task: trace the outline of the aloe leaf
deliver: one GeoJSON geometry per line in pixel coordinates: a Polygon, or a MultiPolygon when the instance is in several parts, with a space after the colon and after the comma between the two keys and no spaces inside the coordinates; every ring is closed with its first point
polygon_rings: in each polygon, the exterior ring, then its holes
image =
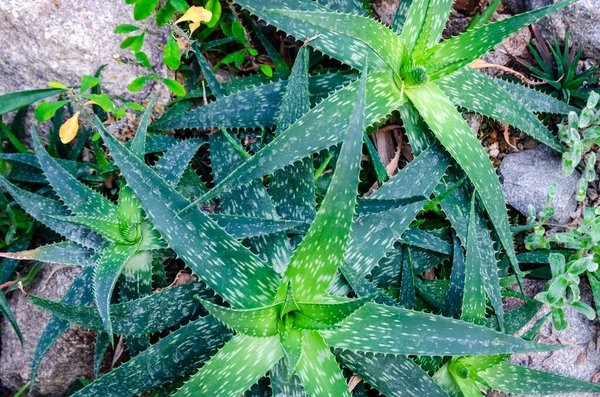
{"type": "Polygon", "coordinates": [[[289,369],[284,358],[279,363],[274,366],[270,371],[271,388],[275,397],[307,397],[303,390],[303,388],[297,375],[289,375],[289,369]]]}
{"type": "Polygon", "coordinates": [[[466,67],[454,73],[441,79],[436,83],[454,104],[506,123],[510,124],[550,147],[560,152],[564,151],[563,147],[551,131],[541,123],[537,117],[528,111],[526,107],[515,100],[492,79],[473,69],[466,67]],[[480,95],[483,91],[486,95],[480,95]]]}
{"type": "Polygon", "coordinates": [[[504,195],[494,169],[479,141],[474,135],[464,120],[441,90],[433,83],[406,90],[406,93],[436,136],[468,176],[480,196],[503,247],[506,252],[517,275],[521,273],[515,253],[512,235],[507,217],[504,195]],[[432,107],[431,103],[435,103],[436,107],[432,107]]]}
{"type": "Polygon", "coordinates": [[[541,302],[533,300],[528,300],[521,306],[515,309],[509,311],[505,313],[505,333],[510,334],[514,334],[523,328],[539,311],[543,305],[541,302]]]}
{"type": "Polygon", "coordinates": [[[42,99],[66,92],[64,89],[57,89],[51,88],[49,89],[43,89],[11,93],[0,96],[0,114],[4,114],[29,105],[42,99]]]}
{"type": "MultiPolygon", "coordinates": [[[[331,147],[342,140],[350,117],[359,82],[354,82],[324,100],[275,139],[267,146],[252,157],[196,202],[204,202],[219,196],[224,192],[247,184],[252,181],[321,150],[331,147]]],[[[393,81],[391,72],[385,70],[370,73],[367,78],[367,107],[365,113],[365,128],[383,118],[393,109],[399,107],[403,101],[393,81]]]]}
{"type": "Polygon", "coordinates": [[[278,314],[281,304],[275,305],[271,305],[260,308],[250,309],[232,309],[217,305],[207,301],[201,301],[203,306],[207,309],[210,314],[229,328],[239,333],[250,336],[257,337],[264,337],[277,335],[278,329],[277,320],[278,314]]]}
{"type": "Polygon", "coordinates": [[[405,46],[406,54],[408,55],[412,55],[421,35],[423,34],[423,27],[425,26],[430,5],[432,0],[424,0],[420,1],[412,1],[405,15],[400,36],[405,46]]]}
{"type": "MultiPolygon", "coordinates": [[[[13,259],[8,258],[4,259],[0,259],[0,283],[3,284],[10,280],[19,263],[19,259],[13,259]]],[[[18,252],[25,249],[29,247],[32,239],[32,233],[23,233],[7,247],[7,253],[18,252]]],[[[1,193],[0,196],[4,196],[1,193]]]]}
{"type": "Polygon", "coordinates": [[[517,101],[526,107],[531,112],[558,114],[567,114],[571,111],[577,111],[575,108],[553,97],[535,89],[521,84],[513,83],[498,78],[493,80],[506,91],[517,101]]]}
{"type": "Polygon", "coordinates": [[[168,150],[159,160],[154,167],[155,172],[169,184],[172,186],[177,186],[183,174],[189,163],[199,148],[203,144],[200,140],[190,139],[188,140],[184,140],[168,150]]]}
{"type": "Polygon", "coordinates": [[[56,232],[85,247],[97,249],[101,247],[105,242],[101,236],[84,227],[55,219],[48,214],[66,216],[70,213],[62,204],[55,200],[32,193],[19,188],[9,182],[2,176],[0,176],[0,184],[2,184],[17,203],[31,216],[56,232]]]}
{"type": "Polygon", "coordinates": [[[206,185],[199,175],[197,174],[195,169],[190,166],[188,166],[181,177],[176,189],[179,193],[187,199],[192,199],[201,195],[208,191],[206,185]]]}
{"type": "Polygon", "coordinates": [[[134,155],[143,160],[146,150],[147,130],[150,120],[153,109],[154,104],[158,95],[157,91],[151,98],[139,122],[137,130],[133,140],[131,143],[130,149],[134,154],[134,155]]]}
{"type": "Polygon", "coordinates": [[[342,372],[339,367],[332,352],[321,336],[318,331],[303,331],[303,352],[297,366],[296,371],[300,379],[306,393],[310,396],[345,396],[349,397],[351,395],[342,372]]]}
{"type": "Polygon", "coordinates": [[[330,303],[310,303],[296,302],[298,309],[302,314],[322,323],[331,325],[336,324],[361,307],[368,302],[372,301],[378,294],[372,294],[366,296],[354,299],[339,298],[330,303]]]}
{"type": "Polygon", "coordinates": [[[404,395],[419,396],[430,396],[447,397],[446,393],[416,364],[410,358],[399,355],[387,355],[357,352],[349,350],[335,350],[336,357],[344,366],[360,376],[366,382],[373,386],[381,393],[387,396],[400,396],[404,395]]]}
{"type": "MultiPolygon", "coordinates": [[[[396,73],[400,70],[404,53],[404,44],[398,35],[384,25],[370,18],[353,14],[345,14],[337,12],[283,10],[278,7],[270,10],[263,11],[267,18],[276,18],[280,16],[293,20],[297,20],[322,29],[328,33],[335,32],[345,37],[349,37],[364,44],[372,51],[396,73]]],[[[370,61],[378,65],[376,58],[369,57],[370,61]]],[[[349,58],[337,58],[346,64],[349,58]]],[[[275,25],[293,35],[280,24],[275,25]]],[[[354,54],[352,61],[356,62],[356,54],[354,54]]],[[[327,50],[332,51],[329,47],[325,45],[327,50]]],[[[320,41],[321,37],[314,39],[320,41]]]]}
{"type": "MultiPolygon", "coordinates": [[[[400,240],[402,236],[427,200],[426,199],[396,209],[362,216],[353,223],[350,242],[344,260],[360,274],[367,275],[386,254],[396,241],[400,240]]],[[[449,155],[437,144],[421,154],[370,196],[369,200],[390,199],[419,196],[428,197],[444,174],[449,162],[449,155]],[[420,177],[426,173],[428,178],[420,177]]]]}
{"type": "Polygon", "coordinates": [[[451,255],[453,252],[453,248],[450,244],[433,234],[424,230],[414,227],[410,227],[401,235],[401,241],[406,244],[416,247],[418,247],[447,255],[451,255]]]}
{"type": "MultiPolygon", "coordinates": [[[[63,159],[55,159],[63,169],[78,179],[84,179],[89,176],[90,171],[94,169],[89,163],[85,163],[63,159]]],[[[16,162],[40,169],[41,167],[35,155],[31,154],[15,153],[0,153],[0,159],[16,162]]]]}
{"type": "Polygon", "coordinates": [[[400,1],[396,10],[391,24],[391,28],[398,34],[402,31],[407,19],[409,11],[412,5],[413,0],[406,0],[404,1],[400,1]]]}
{"type": "Polygon", "coordinates": [[[66,241],[42,246],[35,249],[17,252],[4,252],[0,253],[0,257],[9,258],[20,260],[34,260],[47,263],[86,267],[94,265],[96,260],[96,253],[92,250],[83,247],[73,242],[66,241]]]}
{"type": "Polygon", "coordinates": [[[512,393],[523,394],[547,394],[570,393],[600,393],[600,385],[584,381],[537,370],[520,366],[506,362],[502,362],[476,374],[487,383],[491,389],[512,393]]]}
{"type": "Polygon", "coordinates": [[[4,294],[5,293],[0,292],[0,314],[4,315],[8,321],[11,325],[19,340],[22,346],[23,340],[21,332],[15,317],[11,310],[8,302],[4,294]]]}
{"type": "Polygon", "coordinates": [[[399,301],[402,307],[409,309],[414,309],[416,304],[416,298],[414,282],[414,274],[411,256],[411,250],[409,246],[405,245],[403,247],[402,265],[400,282],[399,301]]]}
{"type": "Polygon", "coordinates": [[[306,222],[296,221],[280,220],[264,218],[255,218],[244,216],[220,214],[210,214],[211,219],[233,236],[240,239],[245,238],[249,238],[268,235],[278,232],[284,231],[300,227],[306,226],[306,222]]]}
{"type": "Polygon", "coordinates": [[[458,238],[455,236],[453,240],[453,254],[452,269],[449,286],[447,292],[443,305],[442,314],[447,317],[461,318],[460,317],[465,286],[465,269],[466,271],[464,254],[458,238]]]}
{"type": "Polygon", "coordinates": [[[55,191],[68,208],[75,213],[84,216],[90,216],[102,219],[116,219],[117,214],[115,205],[102,195],[84,185],[60,166],[46,151],[43,147],[37,133],[32,129],[31,134],[36,155],[46,177],[55,191]]]}
{"type": "Polygon", "coordinates": [[[193,394],[200,395],[209,395],[217,397],[225,397],[238,396],[247,390],[271,369],[283,356],[278,337],[274,336],[265,338],[248,336],[237,334],[214,356],[175,393],[175,397],[186,397],[193,394]]]}
{"type": "Polygon", "coordinates": [[[101,366],[107,349],[110,343],[109,339],[108,334],[102,332],[98,332],[96,339],[94,357],[94,377],[95,379],[99,378],[101,366]]]}
{"type": "Polygon", "coordinates": [[[115,161],[154,225],[168,244],[186,263],[194,272],[229,303],[240,308],[260,307],[271,303],[278,283],[277,276],[273,270],[234,239],[199,210],[195,208],[180,217],[178,214],[190,203],[186,200],[139,159],[137,158],[105,130],[101,122],[96,119],[96,126],[103,135],[103,139],[115,161]]]}
{"type": "Polygon", "coordinates": [[[429,75],[433,79],[449,74],[463,67],[492,49],[506,38],[525,27],[550,14],[575,2],[577,0],[562,0],[551,5],[485,25],[469,30],[462,34],[440,43],[430,48],[424,58],[429,75]]]}
{"type": "Polygon", "coordinates": [[[368,15],[370,9],[368,3],[362,0],[317,0],[322,4],[329,8],[330,10],[338,12],[352,13],[362,15],[368,15]]]}
{"type": "Polygon", "coordinates": [[[560,346],[538,344],[507,335],[487,328],[462,321],[431,314],[371,303],[368,303],[351,315],[337,329],[320,331],[328,345],[337,348],[376,353],[431,356],[480,355],[518,353],[557,350],[560,346]]]}
{"type": "Polygon", "coordinates": [[[114,222],[117,220],[113,218],[109,219],[103,219],[90,216],[54,216],[50,215],[50,217],[56,220],[83,226],[97,233],[108,240],[114,242],[125,242],[125,241],[120,231],[119,224],[114,222]]]}
{"type": "MultiPolygon", "coordinates": [[[[34,352],[31,367],[31,376],[30,391],[33,390],[34,385],[39,366],[44,356],[53,344],[70,326],[70,322],[52,315],[41,335],[34,352]]],[[[93,301],[93,291],[92,287],[93,273],[93,267],[87,267],[82,270],[73,281],[61,300],[62,303],[76,305],[90,305],[93,301]]]]}
{"type": "MultiPolygon", "coordinates": [[[[312,158],[308,157],[299,162],[289,165],[284,168],[273,173],[269,187],[269,193],[280,216],[284,219],[310,221],[314,219],[316,212],[316,207],[314,187],[314,163],[312,158]]],[[[282,102],[278,118],[276,134],[286,130],[301,117],[310,110],[310,96],[308,88],[308,49],[302,48],[298,54],[291,73],[282,102]]]]}
{"type": "Polygon", "coordinates": [[[358,217],[375,213],[379,213],[401,208],[408,205],[423,201],[423,200],[427,201],[428,197],[421,195],[417,195],[415,196],[405,197],[387,200],[388,199],[381,199],[359,198],[356,210],[356,214],[358,217]]]}
{"type": "Polygon", "coordinates": [[[209,88],[211,92],[215,97],[220,98],[225,96],[226,92],[221,84],[216,77],[203,54],[201,52],[196,43],[193,43],[192,48],[197,60],[209,88]]]}
{"type": "Polygon", "coordinates": [[[109,395],[129,396],[136,395],[162,385],[179,377],[188,376],[217,352],[220,347],[229,339],[231,334],[216,320],[211,316],[200,318],[181,328],[155,343],[132,359],[104,375],[74,395],[80,397],[103,397],[109,395]]]}
{"type": "MultiPolygon", "coordinates": [[[[414,55],[420,55],[428,48],[433,45],[438,43],[444,29],[453,4],[453,0],[430,0],[423,1],[421,6],[417,3],[413,4],[411,8],[421,8],[426,7],[424,20],[418,20],[415,22],[422,22],[419,27],[418,32],[419,35],[413,51],[414,55]]],[[[411,41],[415,39],[407,37],[403,31],[402,38],[411,41]]],[[[418,24],[407,25],[413,28],[418,24]]],[[[419,10],[418,15],[422,14],[423,10],[419,10]]]]}
{"type": "Polygon", "coordinates": [[[326,195],[308,232],[294,253],[285,274],[284,280],[281,285],[287,286],[287,280],[291,281],[291,286],[295,299],[300,301],[313,302],[318,296],[327,296],[327,290],[333,279],[339,265],[343,262],[344,254],[349,237],[356,200],[362,150],[366,94],[367,70],[365,65],[351,116],[348,122],[346,136],[341,147],[337,165],[326,195]]]}
{"type": "Polygon", "coordinates": [[[477,229],[475,203],[475,194],[473,194],[470,206],[466,248],[464,290],[461,318],[466,321],[481,325],[485,322],[486,300],[482,276],[483,259],[481,254],[477,229]]]}
{"type": "Polygon", "coordinates": [[[245,15],[244,21],[249,24],[253,32],[259,40],[261,44],[267,53],[274,65],[275,73],[284,75],[289,73],[290,69],[285,60],[278,51],[261,30],[250,16],[245,15]]]}
{"type": "MultiPolygon", "coordinates": [[[[167,288],[141,298],[122,303],[110,305],[111,324],[115,333],[121,335],[145,335],[171,328],[189,320],[199,313],[200,303],[193,297],[199,294],[208,297],[207,290],[199,283],[193,282],[167,288]]],[[[33,295],[28,299],[37,306],[68,322],[90,329],[101,331],[105,329],[104,323],[97,309],[91,306],[85,306],[64,302],[57,302],[33,295]]]]}
{"type": "Polygon", "coordinates": [[[305,11],[318,12],[328,12],[327,8],[315,2],[288,0],[237,0],[236,3],[261,19],[295,37],[301,41],[311,37],[316,37],[308,43],[309,46],[334,58],[341,60],[356,69],[362,70],[364,56],[367,55],[370,60],[370,70],[375,70],[385,65],[376,52],[363,42],[355,38],[331,31],[331,27],[323,28],[283,15],[270,12],[268,10],[293,10],[299,12],[305,11]]]}

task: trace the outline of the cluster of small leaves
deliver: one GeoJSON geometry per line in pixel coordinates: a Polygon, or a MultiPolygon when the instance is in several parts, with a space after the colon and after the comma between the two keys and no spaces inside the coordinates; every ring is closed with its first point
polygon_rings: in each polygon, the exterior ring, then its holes
{"type": "Polygon", "coordinates": [[[567,176],[571,175],[576,167],[580,166],[585,154],[588,154],[582,173],[577,186],[576,197],[578,201],[583,201],[586,196],[588,184],[596,178],[596,153],[592,150],[600,144],[600,110],[596,109],[600,98],[599,94],[592,92],[589,96],[586,105],[582,110],[579,116],[574,112],[569,112],[567,123],[559,125],[559,130],[558,135],[560,140],[568,149],[563,155],[562,159],[563,173],[567,176]]]}

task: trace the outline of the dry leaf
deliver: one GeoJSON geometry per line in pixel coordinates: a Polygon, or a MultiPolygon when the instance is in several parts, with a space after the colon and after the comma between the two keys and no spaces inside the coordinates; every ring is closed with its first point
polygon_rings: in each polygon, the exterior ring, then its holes
{"type": "Polygon", "coordinates": [[[84,106],[91,105],[98,105],[98,103],[92,100],[90,100],[86,102],[85,101],[84,106]]]}
{"type": "Polygon", "coordinates": [[[184,15],[175,22],[178,23],[185,21],[193,22],[190,26],[190,30],[192,25],[198,24],[199,27],[200,22],[209,22],[212,18],[212,12],[200,6],[192,6],[186,11],[184,15]]]}
{"type": "Polygon", "coordinates": [[[190,31],[190,35],[193,34],[194,31],[200,27],[201,23],[199,22],[192,22],[194,23],[190,23],[188,27],[189,27],[190,31]]]}
{"type": "Polygon", "coordinates": [[[79,122],[78,117],[80,112],[78,111],[61,126],[59,132],[59,136],[62,143],[66,144],[73,140],[77,134],[79,127],[79,122]]]}

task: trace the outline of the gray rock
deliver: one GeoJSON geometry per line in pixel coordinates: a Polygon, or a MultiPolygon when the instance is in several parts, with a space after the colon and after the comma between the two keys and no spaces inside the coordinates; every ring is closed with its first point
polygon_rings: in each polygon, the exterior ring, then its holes
{"type": "Polygon", "coordinates": [[[526,216],[529,214],[528,205],[533,205],[537,212],[543,210],[546,202],[548,187],[554,183],[557,187],[557,193],[553,203],[555,214],[551,220],[552,222],[563,224],[569,220],[570,214],[576,210],[577,203],[574,196],[580,175],[576,170],[570,177],[565,177],[562,172],[560,156],[553,153],[551,149],[542,144],[533,149],[507,154],[500,165],[501,180],[506,198],[510,205],[526,216]]]}
{"type": "MultiPolygon", "coordinates": [[[[562,331],[553,330],[551,319],[546,321],[536,341],[543,343],[567,345],[566,348],[550,353],[514,354],[509,360],[512,363],[582,380],[589,381],[596,375],[600,367],[600,349],[598,349],[598,336],[600,332],[596,320],[590,321],[582,314],[570,309],[565,309],[569,325],[567,329],[562,331]]],[[[524,279],[524,287],[528,296],[533,296],[543,289],[545,281],[524,279]]],[[[581,301],[592,304],[592,294],[588,283],[582,282],[580,286],[581,290],[581,301]]],[[[530,328],[536,321],[544,316],[550,310],[545,306],[517,335],[521,334],[530,328]]],[[[553,395],[559,397],[580,397],[584,395],[588,397],[599,397],[600,393],[567,393],[553,395]]],[[[514,394],[491,392],[487,396],[494,397],[503,397],[514,396],[514,394]]]]}
{"type": "MultiPolygon", "coordinates": [[[[0,383],[9,390],[16,391],[30,381],[32,357],[39,338],[51,315],[30,303],[20,291],[15,291],[8,301],[23,334],[23,347],[19,342],[11,327],[5,319],[0,320],[0,383]]],[[[93,374],[93,364],[95,333],[73,325],[69,330],[58,339],[47,353],[41,364],[35,384],[33,396],[64,396],[70,385],[79,377],[91,378],[93,374]]],[[[27,292],[59,301],[79,271],[75,268],[58,269],[53,275],[51,266],[45,266],[32,284],[26,287],[27,292]]]]}
{"type": "MultiPolygon", "coordinates": [[[[564,40],[566,30],[569,30],[569,38],[570,42],[583,45],[583,52],[584,56],[600,60],[600,23],[600,0],[580,0],[560,11],[551,15],[535,24],[538,31],[547,39],[551,39],[555,33],[560,40],[564,40]]],[[[560,0],[509,0],[510,8],[516,11],[529,11],[544,6],[558,2],[560,0]]]]}

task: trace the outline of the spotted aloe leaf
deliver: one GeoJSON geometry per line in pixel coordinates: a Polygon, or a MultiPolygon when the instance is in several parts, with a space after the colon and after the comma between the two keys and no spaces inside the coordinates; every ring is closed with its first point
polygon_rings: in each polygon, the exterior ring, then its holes
{"type": "Polygon", "coordinates": [[[37,134],[32,130],[32,138],[37,157],[46,177],[55,191],[66,206],[74,213],[86,216],[95,217],[99,219],[116,219],[117,214],[116,207],[110,200],[80,182],[60,166],[46,151],[42,146],[41,142],[37,134]]]}
{"type": "Polygon", "coordinates": [[[227,329],[212,317],[212,316],[200,318],[170,334],[136,356],[135,360],[130,360],[95,381],[74,395],[80,397],[99,397],[109,395],[117,395],[124,396],[135,395],[170,382],[175,378],[192,375],[196,369],[207,361],[231,336],[227,329]]]}
{"type": "Polygon", "coordinates": [[[354,13],[362,15],[369,15],[369,3],[362,0],[320,0],[319,2],[324,5],[328,7],[330,10],[340,12],[354,13]]]}
{"type": "MultiPolygon", "coordinates": [[[[351,228],[356,201],[362,149],[367,81],[367,71],[365,65],[351,115],[347,122],[346,135],[341,147],[337,166],[325,197],[308,232],[294,253],[287,269],[281,286],[287,289],[289,279],[294,298],[298,301],[310,302],[325,296],[337,270],[343,259],[351,228]],[[324,243],[326,247],[320,247],[324,243]]],[[[280,293],[287,291],[280,287],[280,293]]]]}
{"type": "Polygon", "coordinates": [[[485,294],[482,274],[483,262],[483,257],[480,249],[479,240],[479,236],[477,232],[477,227],[475,203],[475,195],[473,195],[470,206],[467,236],[467,242],[465,263],[464,270],[464,289],[461,319],[481,325],[485,323],[486,305],[486,298],[485,294]]]}
{"type": "Polygon", "coordinates": [[[185,397],[193,395],[211,395],[217,397],[227,397],[240,395],[255,383],[284,356],[277,336],[265,337],[253,337],[239,334],[236,335],[220,349],[216,355],[184,384],[173,396],[180,397],[185,397]]]}
{"type": "Polygon", "coordinates": [[[465,286],[465,262],[464,253],[457,237],[455,235],[453,241],[453,249],[452,270],[449,284],[442,310],[442,315],[449,317],[460,318],[465,286]]]}
{"type": "Polygon", "coordinates": [[[0,292],[0,314],[6,317],[6,318],[12,327],[18,338],[21,344],[23,343],[22,333],[21,332],[16,319],[10,308],[8,301],[4,293],[0,292]]]}
{"type": "Polygon", "coordinates": [[[193,157],[202,143],[200,140],[191,139],[182,141],[167,151],[159,160],[154,167],[155,172],[164,179],[169,184],[176,187],[193,157]]]}
{"type": "Polygon", "coordinates": [[[365,352],[389,354],[420,355],[426,356],[433,355],[482,355],[557,350],[558,346],[538,344],[508,335],[483,327],[452,319],[421,312],[371,303],[367,303],[344,321],[337,329],[320,331],[326,342],[331,347],[365,352]]]}
{"type": "Polygon", "coordinates": [[[345,396],[349,397],[351,394],[345,381],[343,374],[338,365],[332,352],[321,336],[318,331],[303,331],[303,336],[302,340],[303,348],[303,354],[298,363],[296,371],[306,392],[310,396],[318,396],[322,395],[337,396],[345,396]]]}
{"type": "Polygon", "coordinates": [[[130,149],[138,158],[143,159],[146,152],[147,138],[147,130],[150,120],[153,109],[154,104],[158,95],[158,92],[153,95],[148,104],[139,122],[137,130],[133,140],[131,143],[130,149]]]}
{"type": "Polygon", "coordinates": [[[417,1],[410,9],[408,14],[406,23],[401,34],[403,41],[409,43],[412,53],[416,55],[423,53],[426,49],[435,44],[440,40],[441,36],[452,7],[453,0],[426,0],[424,1],[417,1]]]}
{"type": "MultiPolygon", "coordinates": [[[[180,325],[199,313],[200,303],[193,298],[199,294],[208,297],[206,289],[199,283],[194,282],[168,288],[142,298],[110,306],[111,323],[114,333],[121,335],[140,335],[149,334],[180,325]]],[[[28,299],[37,306],[52,313],[54,316],[93,330],[104,331],[105,327],[98,310],[91,306],[84,306],[54,301],[33,295],[28,299]]]]}
{"type": "Polygon", "coordinates": [[[297,302],[297,310],[301,311],[303,315],[307,316],[314,320],[327,325],[335,325],[367,303],[373,300],[378,294],[372,294],[360,298],[352,299],[339,298],[335,299],[329,303],[309,303],[297,302]]]}
{"type": "Polygon", "coordinates": [[[561,152],[565,150],[557,139],[526,107],[515,100],[492,79],[473,69],[467,67],[441,79],[437,84],[453,103],[458,106],[463,107],[492,118],[510,124],[557,151],[561,152]],[[485,91],[485,95],[480,94],[485,91]]]}
{"type": "Polygon", "coordinates": [[[489,368],[482,372],[478,372],[477,375],[481,382],[490,389],[519,394],[533,394],[582,393],[600,393],[600,385],[576,379],[566,377],[516,365],[506,362],[502,362],[489,368]]]}
{"type": "Polygon", "coordinates": [[[436,136],[465,172],[472,182],[481,198],[498,235],[501,243],[511,261],[515,271],[520,275],[520,271],[514,248],[512,235],[506,214],[505,200],[496,173],[479,142],[464,120],[441,90],[433,83],[423,85],[409,89],[405,92],[436,136]],[[435,107],[431,107],[431,103],[436,103],[435,107]]]}
{"type": "Polygon", "coordinates": [[[299,397],[306,397],[299,379],[297,375],[290,376],[287,363],[285,359],[283,359],[270,370],[271,387],[274,395],[276,396],[299,397]]]}
{"type": "Polygon", "coordinates": [[[264,218],[255,218],[246,216],[219,214],[211,214],[210,218],[216,222],[221,227],[225,229],[228,233],[237,238],[249,238],[268,235],[279,232],[306,226],[306,223],[301,221],[293,221],[264,218]]]}
{"type": "Polygon", "coordinates": [[[100,373],[101,367],[107,350],[110,343],[110,340],[107,333],[102,332],[98,332],[97,334],[94,352],[94,378],[100,378],[100,373]]]}
{"type": "Polygon", "coordinates": [[[95,268],[94,279],[94,290],[95,300],[106,331],[112,340],[113,331],[109,308],[113,290],[124,266],[134,257],[137,247],[133,245],[112,244],[105,248],[102,253],[95,268]]]}
{"type": "Polygon", "coordinates": [[[95,125],[102,135],[106,145],[129,185],[136,195],[146,213],[169,246],[178,254],[195,273],[228,302],[239,308],[260,307],[271,303],[277,284],[277,275],[271,268],[224,231],[206,215],[196,208],[179,216],[180,211],[189,205],[188,201],[107,132],[100,121],[96,120],[95,125]]]}
{"type": "Polygon", "coordinates": [[[497,84],[511,95],[516,100],[525,106],[530,112],[561,114],[567,114],[571,111],[576,111],[576,109],[566,103],[533,88],[530,88],[524,85],[516,83],[512,83],[508,81],[500,79],[493,79],[497,84]]]}
{"type": "Polygon", "coordinates": [[[73,242],[60,242],[39,247],[35,249],[31,250],[16,252],[4,252],[0,253],[0,257],[9,258],[20,260],[34,260],[47,263],[86,267],[93,266],[96,260],[96,253],[92,250],[83,247],[73,242]]]}
{"type": "Polygon", "coordinates": [[[492,49],[506,38],[525,27],[550,14],[575,2],[577,0],[562,0],[551,5],[544,7],[472,29],[460,35],[440,43],[428,49],[422,60],[427,64],[427,71],[433,79],[449,74],[463,67],[492,49]]]}
{"type": "Polygon", "coordinates": [[[203,306],[216,318],[226,326],[242,334],[255,337],[266,337],[276,335],[278,330],[276,320],[282,304],[273,305],[252,309],[236,309],[226,308],[206,301],[202,301],[203,306]]]}
{"type": "MultiPolygon", "coordinates": [[[[270,9],[264,8],[267,18],[276,18],[280,16],[321,28],[328,32],[334,32],[344,37],[348,37],[364,44],[394,71],[400,70],[404,54],[404,46],[400,38],[395,33],[385,26],[378,22],[370,18],[353,14],[345,14],[336,12],[283,10],[279,8],[270,9]]],[[[312,41],[321,40],[320,36],[312,41]]]]}
{"type": "MultiPolygon", "coordinates": [[[[257,153],[224,179],[208,193],[200,198],[197,202],[204,202],[210,200],[235,187],[243,186],[261,177],[304,158],[316,152],[330,147],[340,142],[343,138],[347,124],[351,114],[358,86],[358,80],[337,92],[321,102],[308,113],[282,133],[267,146],[257,153]]],[[[385,117],[393,108],[401,105],[403,101],[399,92],[395,87],[391,73],[387,69],[369,73],[367,80],[367,102],[369,106],[365,109],[365,128],[385,117]]]]}
{"type": "MultiPolygon", "coordinates": [[[[90,173],[94,168],[90,164],[71,160],[55,158],[55,159],[63,169],[78,179],[86,179],[90,178],[90,173]]],[[[38,160],[34,154],[12,153],[0,153],[0,159],[9,160],[7,161],[18,163],[40,169],[41,167],[38,160]]],[[[43,183],[47,182],[45,179],[43,183]]]]}

